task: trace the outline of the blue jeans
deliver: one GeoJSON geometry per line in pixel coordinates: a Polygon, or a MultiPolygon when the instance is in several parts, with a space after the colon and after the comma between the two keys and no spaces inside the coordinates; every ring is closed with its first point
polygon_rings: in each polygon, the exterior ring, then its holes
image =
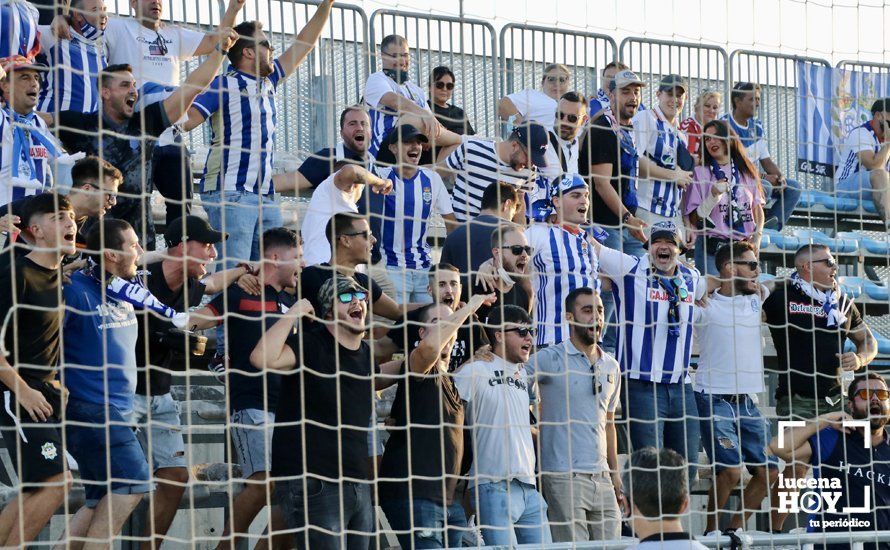
{"type": "Polygon", "coordinates": [[[78,463],[81,479],[85,487],[86,505],[93,509],[108,492],[116,494],[140,494],[150,492],[152,487],[147,459],[131,425],[132,413],[123,413],[114,405],[103,403],[93,403],[69,397],[66,408],[66,419],[72,422],[64,427],[68,450],[78,463]]]}
{"type": "Polygon", "coordinates": [[[370,547],[371,537],[374,531],[373,509],[369,484],[346,482],[334,483],[307,476],[304,483],[303,479],[275,481],[275,493],[289,531],[294,534],[297,548],[316,550],[339,550],[344,547],[349,550],[366,550],[370,547]],[[308,517],[308,530],[306,523],[308,517]]]}
{"type": "Polygon", "coordinates": [[[762,183],[768,203],[772,199],[776,201],[765,212],[765,219],[767,220],[773,217],[777,218],[779,222],[779,230],[786,226],[796,206],[800,200],[801,194],[800,184],[794,180],[786,179],[784,189],[774,187],[764,179],[762,183]]]}
{"type": "Polygon", "coordinates": [[[408,269],[400,267],[386,266],[387,274],[394,288],[395,296],[395,301],[400,304],[413,303],[432,303],[433,299],[428,290],[429,284],[429,276],[427,271],[421,270],[408,269]]]}
{"type": "Polygon", "coordinates": [[[838,197],[849,198],[855,198],[858,200],[871,200],[872,196],[871,171],[866,170],[862,170],[836,183],[835,190],[838,197]]]}
{"type": "Polygon", "coordinates": [[[515,480],[509,482],[505,481],[487,483],[474,487],[474,502],[477,506],[478,520],[485,544],[489,546],[510,546],[513,542],[511,534],[515,533],[516,544],[540,544],[552,542],[547,516],[547,504],[534,486],[515,480]]]}
{"type": "Polygon", "coordinates": [[[623,408],[628,419],[631,445],[634,450],[650,446],[660,449],[664,447],[672,449],[684,457],[689,463],[689,483],[693,481],[697,472],[698,453],[700,446],[700,425],[694,393],[691,384],[675,383],[657,383],[631,379],[627,379],[623,408]]]}
{"type": "Polygon", "coordinates": [[[768,466],[778,468],[778,459],[765,453],[771,439],[769,422],[763,417],[755,404],[747,397],[740,398],[740,402],[729,402],[725,396],[695,392],[698,413],[702,420],[700,424],[703,444],[710,460],[717,472],[732,467],[744,465],[751,468],[768,466]]]}
{"type": "MultiPolygon", "coordinates": [[[[271,196],[263,196],[245,191],[215,191],[202,194],[202,203],[207,214],[210,225],[215,229],[228,234],[228,238],[218,245],[219,270],[234,268],[239,262],[259,261],[261,236],[263,232],[269,229],[282,226],[282,217],[279,203],[271,196]]],[[[225,325],[221,325],[216,329],[217,345],[217,354],[221,355],[224,350],[225,334],[225,325]]]]}
{"type": "Polygon", "coordinates": [[[467,520],[465,512],[460,503],[455,502],[448,506],[426,499],[415,498],[412,505],[408,499],[381,500],[381,506],[391,527],[396,531],[401,548],[405,549],[460,548],[464,533],[467,529],[467,520]],[[413,525],[410,519],[413,510],[413,525]]]}

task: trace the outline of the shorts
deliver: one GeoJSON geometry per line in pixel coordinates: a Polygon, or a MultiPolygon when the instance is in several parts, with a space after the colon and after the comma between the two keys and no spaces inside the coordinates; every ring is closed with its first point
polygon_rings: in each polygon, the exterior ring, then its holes
{"type": "MultiPolygon", "coordinates": [[[[867,170],[862,170],[836,183],[835,190],[838,196],[849,197],[852,195],[857,195],[856,198],[859,198],[857,194],[864,190],[871,190],[871,181],[870,176],[871,172],[867,170]]],[[[868,199],[872,197],[865,197],[868,199]]]]}
{"type": "Polygon", "coordinates": [[[257,472],[269,472],[271,468],[272,433],[276,414],[258,409],[244,409],[232,412],[230,432],[237,461],[241,467],[243,477],[248,478],[257,472]]]}
{"type": "Polygon", "coordinates": [[[0,425],[5,445],[10,454],[12,465],[19,479],[21,491],[26,492],[38,489],[35,485],[65,472],[65,455],[62,444],[61,423],[57,413],[60,401],[58,391],[47,383],[44,387],[36,387],[44,395],[53,407],[55,413],[45,422],[34,422],[26,411],[18,409],[15,394],[3,386],[3,410],[0,414],[0,425]]]}
{"type": "Polygon", "coordinates": [[[767,455],[766,450],[771,440],[769,423],[749,397],[740,398],[738,402],[732,402],[719,395],[713,395],[702,392],[695,392],[696,401],[700,422],[702,443],[710,461],[718,472],[733,467],[744,466],[750,469],[766,466],[777,468],[779,463],[775,456],[767,455]]]}
{"type": "Polygon", "coordinates": [[[68,398],[65,433],[69,450],[76,460],[80,468],[80,477],[85,489],[87,506],[93,509],[109,491],[115,494],[140,494],[150,492],[152,488],[148,464],[143,450],[136,437],[131,423],[132,413],[125,415],[112,404],[96,404],[76,399],[68,398]]]}
{"type": "Polygon", "coordinates": [[[169,392],[163,395],[151,396],[135,395],[134,404],[134,421],[137,425],[136,436],[146,456],[151,458],[153,472],[163,468],[187,467],[185,448],[180,419],[181,405],[169,392]]]}

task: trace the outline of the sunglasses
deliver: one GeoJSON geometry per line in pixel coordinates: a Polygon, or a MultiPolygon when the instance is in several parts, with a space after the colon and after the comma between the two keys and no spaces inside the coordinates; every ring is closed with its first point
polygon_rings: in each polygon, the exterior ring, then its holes
{"type": "Polygon", "coordinates": [[[346,304],[351,303],[354,299],[359,301],[363,301],[367,299],[367,293],[363,291],[351,291],[349,292],[343,292],[338,294],[338,298],[341,303],[346,304]]]}
{"type": "Polygon", "coordinates": [[[435,81],[435,87],[440,90],[445,89],[450,91],[454,89],[455,84],[452,82],[437,81],[436,83],[435,81]]]}
{"type": "Polygon", "coordinates": [[[566,120],[570,123],[574,124],[577,123],[580,118],[580,115],[571,114],[567,114],[561,111],[558,111],[558,116],[560,120],[566,120]]]}
{"type": "Polygon", "coordinates": [[[689,297],[689,292],[687,288],[683,285],[683,281],[679,278],[674,278],[671,282],[675,288],[678,296],[680,299],[685,301],[689,297]]]}
{"type": "Polygon", "coordinates": [[[533,254],[534,249],[532,246],[516,245],[512,245],[508,246],[503,246],[500,248],[509,250],[514,255],[519,256],[524,252],[530,256],[533,254]]]}
{"type": "Polygon", "coordinates": [[[166,56],[169,51],[165,41],[161,35],[156,31],[156,40],[152,42],[157,46],[162,56],[166,56]]]}
{"type": "Polygon", "coordinates": [[[545,80],[549,83],[554,83],[558,82],[558,83],[562,84],[566,83],[569,79],[568,77],[564,76],[547,76],[545,80]]]}
{"type": "Polygon", "coordinates": [[[890,390],[882,389],[876,389],[870,390],[864,388],[859,390],[854,394],[861,399],[866,400],[870,400],[872,396],[876,396],[880,401],[884,401],[890,399],[890,390]]]}
{"type": "Polygon", "coordinates": [[[838,265],[836,261],[832,258],[824,258],[826,259],[811,260],[811,263],[815,264],[818,263],[825,263],[828,268],[833,268],[837,266],[838,265]]]}
{"type": "Polygon", "coordinates": [[[344,236],[361,236],[365,239],[368,239],[372,231],[368,230],[364,230],[364,231],[349,233],[345,233],[341,235],[344,236]]]}
{"type": "Polygon", "coordinates": [[[263,40],[258,42],[257,41],[257,46],[263,46],[271,50],[272,46],[269,40],[263,40]]]}
{"type": "Polygon", "coordinates": [[[749,269],[753,271],[758,269],[759,265],[759,261],[755,260],[753,261],[733,261],[732,263],[734,264],[747,266],[749,269]]]}
{"type": "Polygon", "coordinates": [[[533,327],[518,327],[516,328],[506,329],[503,331],[504,333],[511,332],[516,332],[522,339],[530,335],[533,337],[536,335],[536,329],[533,327]]]}

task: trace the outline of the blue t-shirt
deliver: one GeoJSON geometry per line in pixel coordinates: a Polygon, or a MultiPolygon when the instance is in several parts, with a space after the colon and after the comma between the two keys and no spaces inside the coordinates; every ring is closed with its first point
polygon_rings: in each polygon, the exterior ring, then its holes
{"type": "MultiPolygon", "coordinates": [[[[812,450],[813,477],[817,479],[838,480],[839,489],[824,489],[825,491],[842,493],[836,505],[837,514],[822,512],[809,516],[808,527],[809,532],[832,531],[870,531],[890,528],[890,443],[886,434],[884,441],[866,450],[862,436],[858,431],[846,435],[832,428],[825,428],[808,439],[812,450]],[[865,503],[865,493],[869,493],[869,512],[847,514],[843,509],[862,507],[865,503]],[[846,518],[855,521],[859,526],[843,526],[841,522],[846,518]]],[[[889,543],[866,543],[865,548],[890,548],[889,543]]],[[[823,546],[827,549],[849,548],[849,543],[823,546]]]]}
{"type": "Polygon", "coordinates": [[[137,377],[136,350],[138,327],[133,306],[103,295],[100,283],[92,277],[82,272],[76,272],[71,278],[71,283],[63,287],[66,310],[63,331],[63,349],[64,357],[63,380],[72,397],[95,404],[108,403],[123,412],[132,410],[137,377]]]}

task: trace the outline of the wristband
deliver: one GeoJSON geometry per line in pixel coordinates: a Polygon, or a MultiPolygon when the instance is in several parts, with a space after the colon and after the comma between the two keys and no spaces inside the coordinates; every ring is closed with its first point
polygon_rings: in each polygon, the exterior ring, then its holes
{"type": "Polygon", "coordinates": [[[229,50],[223,50],[219,44],[218,43],[215,47],[215,49],[224,55],[227,56],[229,52],[229,50]]]}
{"type": "Polygon", "coordinates": [[[622,216],[621,220],[622,224],[627,224],[628,221],[632,215],[631,214],[629,210],[628,209],[622,216]]]}

